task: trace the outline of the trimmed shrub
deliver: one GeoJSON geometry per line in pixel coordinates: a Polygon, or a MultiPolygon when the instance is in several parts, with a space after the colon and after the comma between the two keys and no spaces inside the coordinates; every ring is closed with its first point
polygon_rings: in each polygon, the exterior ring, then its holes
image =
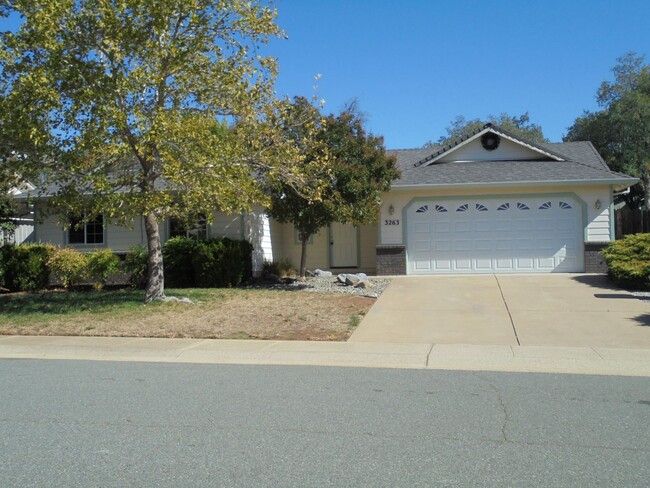
{"type": "Polygon", "coordinates": [[[646,290],[650,289],[650,234],[634,234],[626,236],[619,240],[613,242],[601,252],[608,266],[608,273],[611,280],[622,287],[632,289],[646,290]]]}
{"type": "Polygon", "coordinates": [[[78,284],[88,277],[87,256],[76,250],[71,248],[56,248],[49,258],[48,265],[54,278],[65,288],[68,289],[72,286],[78,284]]]}
{"type": "Polygon", "coordinates": [[[33,291],[43,289],[47,287],[49,283],[50,271],[48,264],[49,259],[54,250],[54,246],[41,244],[24,244],[17,246],[11,245],[7,245],[0,247],[0,279],[2,286],[12,292],[23,291],[33,291]]]}
{"type": "Polygon", "coordinates": [[[145,246],[135,245],[130,247],[124,262],[124,270],[129,276],[129,281],[132,286],[138,288],[144,287],[147,278],[148,264],[148,251],[145,246]]]}
{"type": "Polygon", "coordinates": [[[86,256],[88,273],[93,282],[95,289],[100,290],[104,288],[109,277],[119,271],[120,267],[120,260],[118,256],[114,254],[111,249],[99,249],[86,256]]]}
{"type": "Polygon", "coordinates": [[[197,241],[181,237],[168,240],[163,247],[163,252],[165,271],[165,285],[171,287],[230,287],[237,286],[252,277],[252,245],[246,241],[234,240],[226,238],[203,241],[197,241]]]}
{"type": "Polygon", "coordinates": [[[165,286],[179,288],[194,287],[194,276],[192,262],[192,257],[196,250],[198,242],[194,240],[183,237],[174,237],[165,242],[162,248],[164,264],[164,268],[165,286]]]}

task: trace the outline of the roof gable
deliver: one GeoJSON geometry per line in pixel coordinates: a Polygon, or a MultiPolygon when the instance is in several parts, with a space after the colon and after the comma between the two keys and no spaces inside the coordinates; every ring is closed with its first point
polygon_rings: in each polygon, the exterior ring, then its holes
{"type": "Polygon", "coordinates": [[[429,156],[416,163],[416,166],[424,165],[426,166],[441,162],[482,161],[514,161],[541,160],[564,161],[563,157],[543,146],[524,139],[488,123],[481,129],[463,139],[443,147],[429,156]],[[489,143],[496,141],[496,146],[491,148],[489,143]]]}

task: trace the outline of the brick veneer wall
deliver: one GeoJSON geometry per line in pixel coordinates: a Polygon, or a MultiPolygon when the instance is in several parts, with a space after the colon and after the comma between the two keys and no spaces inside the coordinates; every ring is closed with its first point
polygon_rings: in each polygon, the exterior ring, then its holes
{"type": "Polygon", "coordinates": [[[607,265],[600,251],[610,243],[607,242],[584,242],[584,250],[585,272],[588,273],[607,273],[608,269],[607,265]]]}
{"type": "Polygon", "coordinates": [[[376,245],[376,258],[377,275],[406,275],[406,255],[405,246],[401,245],[376,245]]]}

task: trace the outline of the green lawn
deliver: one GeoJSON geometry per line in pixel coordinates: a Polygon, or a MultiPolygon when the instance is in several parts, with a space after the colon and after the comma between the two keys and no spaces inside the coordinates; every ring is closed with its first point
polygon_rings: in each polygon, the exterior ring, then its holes
{"type": "MultiPolygon", "coordinates": [[[[123,315],[131,313],[153,313],[157,307],[165,307],[171,305],[163,302],[155,302],[144,305],[144,290],[122,290],[97,292],[91,291],[53,291],[4,295],[0,295],[0,325],[10,322],[15,325],[21,325],[36,321],[46,321],[50,318],[59,319],[84,315],[89,316],[96,315],[123,315]]],[[[174,290],[166,290],[166,295],[187,297],[194,301],[215,301],[226,297],[222,290],[192,289],[174,290]]]]}

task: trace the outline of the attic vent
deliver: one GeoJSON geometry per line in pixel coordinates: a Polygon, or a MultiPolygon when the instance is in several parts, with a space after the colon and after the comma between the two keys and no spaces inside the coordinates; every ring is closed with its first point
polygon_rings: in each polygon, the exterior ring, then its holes
{"type": "Polygon", "coordinates": [[[484,149],[490,151],[494,150],[498,148],[500,144],[500,138],[497,134],[490,132],[486,132],[481,138],[481,143],[484,149]]]}

